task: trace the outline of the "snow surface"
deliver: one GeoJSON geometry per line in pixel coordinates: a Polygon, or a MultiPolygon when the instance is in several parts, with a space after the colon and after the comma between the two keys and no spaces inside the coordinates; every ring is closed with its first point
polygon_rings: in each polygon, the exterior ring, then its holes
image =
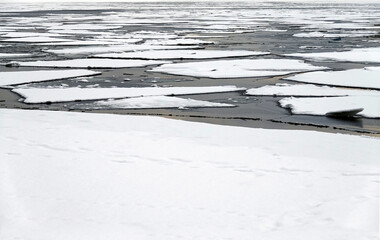
{"type": "Polygon", "coordinates": [[[221,78],[230,78],[253,77],[284,75],[291,73],[327,69],[323,67],[314,66],[298,60],[282,59],[239,59],[237,60],[225,60],[211,61],[195,62],[179,63],[167,64],[154,68],[150,71],[181,75],[185,75],[198,77],[221,78]]]}
{"type": "Polygon", "coordinates": [[[58,38],[48,37],[22,37],[18,38],[12,38],[0,40],[0,41],[7,42],[18,42],[33,43],[37,43],[54,42],[63,42],[72,41],[69,39],[58,38]]]}
{"type": "Polygon", "coordinates": [[[91,76],[96,75],[101,73],[97,72],[88,70],[41,70],[39,71],[30,71],[4,72],[0,72],[0,86],[14,85],[33,82],[37,82],[54,80],[70,78],[76,77],[91,76]]]}
{"type": "Polygon", "coordinates": [[[12,58],[27,57],[32,56],[32,54],[24,53],[0,53],[0,58],[12,58]]]}
{"type": "Polygon", "coordinates": [[[95,57],[116,58],[129,58],[150,59],[202,59],[213,58],[234,57],[251,56],[258,55],[262,55],[271,54],[268,52],[261,52],[241,50],[154,50],[150,51],[143,51],[123,53],[119,53],[103,54],[95,55],[95,57]]]}
{"type": "Polygon", "coordinates": [[[79,100],[91,100],[113,98],[120,98],[163,95],[176,95],[197,94],[212,93],[229,92],[247,90],[244,88],[238,88],[235,86],[213,86],[211,87],[171,87],[165,88],[155,87],[133,88],[23,88],[13,89],[12,91],[19,94],[25,98],[24,102],[29,103],[58,102],[63,102],[79,100]]]}
{"type": "Polygon", "coordinates": [[[107,59],[85,58],[81,59],[60,60],[54,61],[44,61],[22,62],[16,62],[22,66],[46,67],[74,68],[89,68],[87,67],[96,68],[119,68],[138,67],[142,67],[150,65],[155,65],[167,63],[167,61],[140,60],[129,60],[107,59]]]}
{"type": "Polygon", "coordinates": [[[125,99],[100,101],[95,102],[91,108],[104,107],[110,108],[133,109],[141,109],[164,108],[183,108],[196,107],[194,108],[201,107],[234,107],[235,105],[205,101],[196,100],[190,99],[185,99],[176,97],[158,96],[150,96],[148,97],[138,97],[125,99]]]}
{"type": "Polygon", "coordinates": [[[309,53],[301,53],[285,54],[285,56],[301,57],[304,58],[311,59],[319,61],[333,60],[337,61],[360,62],[369,62],[380,63],[380,47],[377,47],[373,48],[365,48],[353,49],[349,51],[337,52],[331,52],[309,53]]]}
{"type": "Polygon", "coordinates": [[[380,118],[380,96],[348,96],[346,97],[335,97],[313,98],[293,98],[293,97],[281,99],[279,102],[282,107],[286,108],[290,108],[292,113],[295,114],[320,115],[324,115],[329,112],[337,111],[350,110],[359,108],[363,108],[364,110],[357,114],[364,117],[371,118],[380,118]]]}
{"type": "Polygon", "coordinates": [[[251,240],[253,236],[258,239],[282,240],[287,239],[306,239],[365,240],[378,238],[379,176],[379,139],[366,137],[308,131],[271,130],[212,125],[153,117],[59,112],[12,110],[1,109],[0,136],[0,199],[1,239],[57,240],[78,239],[106,240],[137,239],[161,240],[194,239],[228,239],[251,240]]]}
{"type": "Polygon", "coordinates": [[[180,49],[199,48],[196,46],[169,46],[151,45],[143,44],[139,45],[129,44],[130,45],[127,44],[123,45],[108,46],[90,47],[81,47],[73,48],[59,49],[55,49],[45,50],[45,52],[48,52],[60,55],[65,55],[86,54],[106,53],[121,52],[135,51],[144,50],[167,49],[180,49]]]}
{"type": "Polygon", "coordinates": [[[367,95],[376,96],[380,97],[380,91],[374,91],[351,89],[343,88],[339,88],[324,86],[318,86],[310,84],[299,84],[295,85],[287,84],[278,84],[274,85],[267,85],[262,87],[256,88],[248,89],[246,93],[248,95],[254,95],[269,96],[273,95],[278,96],[340,96],[367,95]]]}
{"type": "Polygon", "coordinates": [[[368,67],[361,69],[354,69],[342,71],[323,71],[307,73],[304,73],[289,77],[284,78],[287,80],[290,80],[300,82],[312,83],[328,85],[337,86],[355,87],[362,88],[380,89],[380,67],[368,67]]]}

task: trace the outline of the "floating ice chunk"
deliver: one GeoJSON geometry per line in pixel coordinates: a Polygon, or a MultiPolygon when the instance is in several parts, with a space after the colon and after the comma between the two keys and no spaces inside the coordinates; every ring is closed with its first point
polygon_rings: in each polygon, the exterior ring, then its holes
{"type": "Polygon", "coordinates": [[[328,239],[331,235],[341,240],[376,239],[378,234],[379,139],[360,136],[293,130],[274,130],[212,125],[154,117],[49,111],[0,109],[1,122],[0,127],[0,182],[2,239],[28,239],[32,240],[61,239],[76,239],[81,236],[86,239],[102,240],[113,239],[139,239],[143,240],[178,239],[180,235],[190,239],[230,239],[248,240],[254,235],[259,239],[328,239]]]}
{"type": "Polygon", "coordinates": [[[168,39],[152,40],[146,41],[146,44],[157,45],[190,45],[207,44],[211,44],[215,43],[212,41],[208,41],[197,39],[193,39],[182,38],[178,39],[168,39]]]}
{"type": "Polygon", "coordinates": [[[246,93],[248,95],[254,95],[269,96],[273,95],[278,96],[340,96],[367,95],[371,95],[380,96],[380,91],[371,91],[351,89],[346,89],[324,86],[319,86],[308,84],[300,84],[296,85],[284,84],[277,84],[275,85],[267,85],[262,87],[256,88],[248,89],[246,93]]]}
{"type": "Polygon", "coordinates": [[[0,53],[0,58],[13,58],[28,57],[32,56],[32,54],[26,53],[0,53]]]}
{"type": "Polygon", "coordinates": [[[294,37],[311,38],[329,38],[348,37],[360,37],[369,36],[377,34],[377,32],[373,31],[351,31],[349,32],[336,33],[326,32],[316,32],[298,33],[293,35],[294,37]]]}
{"type": "MultiPolygon", "coordinates": [[[[121,44],[117,42],[105,41],[91,40],[85,41],[81,41],[79,40],[77,41],[62,42],[56,43],[50,43],[52,42],[46,43],[38,43],[38,45],[49,46],[51,45],[56,46],[72,46],[89,45],[112,45],[121,44]]],[[[50,50],[46,50],[44,51],[48,51],[50,50]]]]}
{"type": "Polygon", "coordinates": [[[293,97],[281,99],[279,102],[281,106],[285,108],[289,108],[293,114],[321,115],[326,115],[326,113],[331,112],[345,111],[350,110],[362,108],[365,109],[357,114],[369,118],[380,118],[380,96],[348,96],[346,97],[335,97],[313,98],[295,98],[293,97]]]}
{"type": "Polygon", "coordinates": [[[229,104],[204,101],[189,99],[185,99],[176,97],[158,96],[152,96],[148,97],[138,97],[125,99],[115,100],[98,101],[93,104],[91,104],[90,108],[100,108],[104,107],[109,108],[132,109],[141,109],[164,108],[185,108],[192,107],[196,108],[201,107],[234,107],[234,105],[229,104]]]}
{"type": "Polygon", "coordinates": [[[380,63],[380,47],[376,47],[374,48],[368,48],[354,49],[349,51],[337,52],[331,52],[309,53],[301,53],[285,54],[285,56],[301,57],[303,58],[312,59],[318,61],[323,61],[332,60],[337,61],[360,62],[371,62],[380,63]]]}
{"type": "Polygon", "coordinates": [[[313,83],[320,84],[336,86],[353,87],[363,88],[378,89],[380,90],[380,67],[368,67],[361,69],[354,69],[342,71],[329,71],[325,72],[323,71],[307,73],[304,73],[289,77],[287,77],[284,79],[300,82],[313,83]]]}
{"type": "Polygon", "coordinates": [[[46,52],[48,52],[60,55],[65,55],[86,54],[90,54],[114,52],[125,52],[132,51],[145,50],[166,49],[180,49],[199,48],[196,46],[197,47],[183,46],[170,46],[148,45],[144,44],[140,45],[135,45],[131,44],[129,45],[117,45],[113,46],[93,47],[84,47],[72,48],[60,49],[46,50],[46,52]]]}
{"type": "Polygon", "coordinates": [[[48,33],[30,32],[10,32],[2,36],[2,37],[15,38],[35,37],[61,37],[66,35],[54,33],[48,33]]]}
{"type": "Polygon", "coordinates": [[[97,72],[88,70],[41,70],[39,71],[32,71],[4,72],[0,72],[0,86],[10,85],[14,85],[33,82],[37,82],[54,80],[70,78],[77,77],[91,76],[96,75],[101,73],[97,72]]]}
{"type": "Polygon", "coordinates": [[[179,50],[153,50],[151,51],[143,51],[123,53],[119,53],[105,54],[95,55],[95,57],[116,58],[123,58],[154,59],[202,59],[213,58],[234,57],[251,56],[258,55],[262,55],[271,54],[268,52],[261,52],[238,50],[179,50]]]}
{"type": "Polygon", "coordinates": [[[254,77],[268,76],[285,75],[291,73],[325,69],[324,67],[313,66],[302,61],[285,59],[240,59],[238,60],[225,60],[211,61],[195,62],[181,63],[165,64],[150,70],[154,72],[160,72],[179,75],[185,75],[198,77],[221,78],[231,78],[254,77]]]}
{"type": "Polygon", "coordinates": [[[53,42],[63,42],[72,41],[69,39],[58,38],[48,37],[23,37],[21,38],[12,38],[0,40],[0,41],[7,42],[17,42],[34,43],[53,42]]]}
{"type": "Polygon", "coordinates": [[[50,27],[51,30],[105,30],[118,29],[124,27],[122,26],[111,25],[93,24],[64,24],[66,25],[61,25],[50,27]]]}
{"type": "Polygon", "coordinates": [[[12,90],[25,98],[24,102],[29,103],[58,102],[64,102],[80,100],[92,100],[114,98],[124,98],[148,96],[179,95],[214,93],[227,92],[242,91],[246,88],[238,88],[235,86],[214,86],[212,87],[178,87],[162,88],[156,87],[134,88],[60,88],[54,89],[56,88],[21,88],[12,90]]]}
{"type": "Polygon", "coordinates": [[[108,59],[86,58],[81,59],[60,60],[54,61],[44,61],[22,62],[16,62],[22,66],[42,67],[77,68],[119,68],[138,67],[142,67],[150,65],[156,65],[160,64],[167,63],[167,61],[142,60],[128,60],[108,59]]]}

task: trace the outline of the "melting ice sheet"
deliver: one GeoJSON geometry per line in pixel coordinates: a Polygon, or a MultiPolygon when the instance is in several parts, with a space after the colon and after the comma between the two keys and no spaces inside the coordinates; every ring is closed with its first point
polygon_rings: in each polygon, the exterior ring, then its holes
{"type": "Polygon", "coordinates": [[[116,58],[128,58],[151,59],[202,59],[213,58],[234,57],[251,56],[258,55],[262,55],[271,54],[268,52],[260,52],[240,50],[234,50],[236,51],[230,50],[153,50],[151,51],[141,51],[135,52],[119,53],[103,54],[95,55],[95,57],[116,58]]]}
{"type": "Polygon", "coordinates": [[[376,47],[374,48],[364,48],[354,49],[349,51],[337,52],[331,52],[309,53],[302,53],[286,54],[286,56],[300,57],[304,58],[311,59],[318,61],[323,61],[332,60],[337,61],[360,62],[369,62],[380,63],[380,47],[376,47]]]}
{"type": "Polygon", "coordinates": [[[285,108],[289,108],[293,114],[324,115],[329,112],[343,111],[361,108],[365,109],[357,114],[364,117],[371,118],[380,118],[380,96],[348,96],[346,97],[335,97],[313,98],[284,98],[279,101],[280,105],[285,108]]]}
{"type": "Polygon", "coordinates": [[[180,108],[197,107],[195,108],[202,107],[234,107],[234,105],[229,104],[204,101],[189,99],[185,99],[176,97],[158,96],[150,96],[148,97],[138,97],[125,99],[115,100],[98,101],[93,104],[89,105],[89,108],[102,108],[104,107],[109,108],[132,109],[170,108],[180,108]]]}
{"type": "Polygon", "coordinates": [[[22,62],[17,62],[21,66],[42,67],[77,68],[89,68],[87,67],[96,68],[119,68],[138,67],[142,67],[150,65],[162,64],[167,62],[163,61],[145,60],[129,60],[107,59],[84,58],[82,59],[58,60],[56,61],[44,61],[22,62]]]}
{"type": "Polygon", "coordinates": [[[193,94],[214,93],[240,91],[247,90],[244,88],[238,88],[235,86],[214,86],[212,87],[176,87],[162,88],[156,87],[134,88],[25,88],[13,89],[13,91],[21,95],[25,98],[24,102],[29,103],[58,102],[65,102],[79,100],[91,100],[113,98],[120,98],[163,95],[180,95],[193,94]]]}
{"type": "Polygon", "coordinates": [[[160,72],[179,75],[185,75],[198,77],[221,78],[230,78],[253,77],[285,75],[291,73],[325,69],[326,68],[311,65],[299,60],[279,59],[241,59],[237,60],[225,60],[211,61],[195,62],[181,63],[165,64],[150,70],[154,72],[160,72]]]}
{"type": "Polygon", "coordinates": [[[316,72],[304,73],[289,77],[284,78],[287,80],[290,80],[300,82],[312,83],[328,85],[339,86],[351,87],[366,88],[376,89],[380,90],[380,67],[367,67],[362,69],[354,69],[342,71],[320,71],[316,72]]]}
{"type": "Polygon", "coordinates": [[[37,82],[62,79],[77,77],[90,76],[100,74],[100,72],[98,72],[87,70],[41,70],[39,71],[30,71],[8,72],[0,72],[0,86],[10,85],[14,85],[33,82],[37,82]]]}
{"type": "Polygon", "coordinates": [[[60,240],[75,239],[112,240],[130,239],[155,240],[184,238],[189,239],[229,239],[251,240],[253,235],[258,239],[282,240],[287,239],[324,239],[353,240],[376,239],[378,235],[379,171],[379,139],[359,136],[295,130],[269,130],[213,125],[150,117],[60,112],[13,110],[0,109],[0,138],[0,197],[1,239],[60,240]]]}
{"type": "Polygon", "coordinates": [[[256,88],[248,89],[246,93],[248,95],[254,95],[269,96],[273,95],[278,96],[334,96],[363,95],[367,95],[376,96],[380,97],[380,91],[372,91],[352,89],[343,88],[339,88],[324,86],[318,86],[310,84],[300,84],[296,85],[284,84],[277,84],[275,85],[267,85],[262,87],[256,88]]]}

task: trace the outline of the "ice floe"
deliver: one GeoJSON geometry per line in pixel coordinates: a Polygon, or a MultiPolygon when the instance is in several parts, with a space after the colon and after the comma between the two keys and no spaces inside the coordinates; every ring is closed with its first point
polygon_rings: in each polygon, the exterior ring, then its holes
{"type": "Polygon", "coordinates": [[[231,78],[254,77],[268,76],[285,75],[291,73],[327,69],[324,67],[313,66],[302,61],[286,59],[240,59],[236,60],[225,60],[211,61],[195,62],[181,63],[165,64],[155,68],[150,71],[181,75],[185,75],[198,77],[221,78],[231,78]]]}
{"type": "Polygon", "coordinates": [[[139,51],[135,52],[119,53],[103,54],[95,55],[95,57],[116,58],[132,58],[145,59],[200,59],[215,58],[234,57],[251,56],[258,55],[262,55],[271,54],[268,52],[260,52],[241,50],[154,50],[150,51],[139,51]]]}
{"type": "Polygon", "coordinates": [[[180,38],[178,39],[158,39],[146,41],[146,44],[157,45],[200,45],[211,44],[216,43],[212,41],[208,41],[197,39],[180,38]]]}
{"type": "Polygon", "coordinates": [[[375,47],[373,48],[363,48],[353,49],[349,51],[337,52],[331,52],[309,53],[300,53],[286,54],[286,56],[300,57],[320,61],[325,61],[332,60],[337,61],[360,62],[371,62],[380,63],[380,47],[375,47]]]}
{"type": "Polygon", "coordinates": [[[300,82],[320,84],[336,86],[353,87],[361,88],[380,89],[380,67],[367,67],[360,69],[354,69],[342,71],[322,71],[306,73],[302,73],[297,75],[285,78],[286,80],[290,80],[300,82]]]}
{"type": "Polygon", "coordinates": [[[54,80],[70,78],[76,77],[91,76],[96,75],[101,73],[97,72],[88,70],[40,70],[38,71],[20,71],[0,72],[0,86],[14,85],[33,82],[37,82],[54,80]]]}
{"type": "Polygon", "coordinates": [[[143,44],[139,45],[129,44],[130,45],[127,44],[123,45],[106,46],[96,47],[81,47],[73,48],[57,49],[45,50],[45,52],[48,52],[60,55],[64,55],[87,54],[108,53],[119,52],[123,52],[143,50],[169,49],[187,49],[198,48],[198,46],[169,46],[151,45],[143,44]]]}
{"type": "Polygon", "coordinates": [[[0,40],[0,41],[7,42],[18,42],[33,43],[37,43],[54,42],[63,42],[72,41],[69,39],[60,38],[46,37],[22,37],[20,38],[14,38],[4,39],[0,40]]]}
{"type": "Polygon", "coordinates": [[[379,139],[368,137],[295,130],[272,130],[213,125],[153,117],[62,112],[16,110],[0,109],[1,120],[0,127],[0,182],[2,239],[29,239],[34,240],[83,238],[101,240],[140,239],[144,240],[177,239],[181,236],[190,239],[230,239],[249,240],[254,236],[258,239],[320,239],[355,240],[374,239],[378,238],[379,170],[379,139]]]}
{"type": "Polygon", "coordinates": [[[346,97],[334,97],[312,98],[295,98],[293,97],[281,99],[279,102],[281,106],[285,108],[289,108],[293,114],[321,115],[325,115],[330,112],[335,112],[351,110],[356,109],[363,108],[363,110],[357,114],[369,118],[380,118],[380,96],[348,96],[346,97]]]}
{"type": "Polygon", "coordinates": [[[26,53],[0,53],[0,58],[19,58],[28,57],[32,56],[32,54],[26,53]]]}
{"type": "Polygon", "coordinates": [[[21,62],[17,62],[20,66],[43,67],[66,68],[121,68],[138,67],[142,67],[150,65],[156,65],[160,64],[167,63],[167,61],[142,60],[132,60],[110,59],[88,58],[84,58],[82,59],[59,60],[53,61],[43,61],[21,62]]]}
{"type": "Polygon", "coordinates": [[[368,36],[375,35],[378,33],[375,31],[352,31],[339,33],[329,32],[320,32],[316,31],[318,32],[308,32],[298,33],[293,35],[294,37],[311,38],[315,38],[313,37],[320,38],[330,38],[349,37],[363,37],[368,36]]]}
{"type": "Polygon", "coordinates": [[[363,95],[367,95],[376,96],[380,97],[380,91],[372,91],[352,89],[340,88],[324,86],[318,86],[310,84],[299,84],[295,85],[285,84],[277,84],[275,85],[267,85],[262,87],[256,88],[248,89],[246,93],[247,95],[276,96],[346,96],[363,95]]]}
{"type": "Polygon", "coordinates": [[[230,92],[247,90],[244,88],[239,88],[235,86],[213,86],[209,87],[170,87],[166,88],[156,87],[132,88],[19,88],[11,90],[19,94],[25,98],[24,102],[29,103],[59,102],[64,102],[80,100],[92,100],[114,98],[123,98],[149,96],[178,95],[198,94],[213,93],[230,92]]]}
{"type": "Polygon", "coordinates": [[[123,99],[116,100],[112,100],[98,101],[92,104],[91,104],[89,108],[100,108],[107,107],[105,108],[130,109],[136,109],[169,108],[188,108],[211,107],[234,107],[234,105],[230,104],[196,100],[190,99],[189,98],[185,99],[176,97],[160,96],[152,96],[148,97],[138,97],[123,99]]]}

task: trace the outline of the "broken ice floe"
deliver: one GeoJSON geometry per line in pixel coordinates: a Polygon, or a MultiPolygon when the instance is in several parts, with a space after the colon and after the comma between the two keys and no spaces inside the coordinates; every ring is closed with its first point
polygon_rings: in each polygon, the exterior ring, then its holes
{"type": "Polygon", "coordinates": [[[39,71],[21,71],[13,72],[15,71],[5,72],[0,72],[0,86],[12,85],[16,85],[26,83],[46,81],[63,79],[70,78],[87,76],[91,76],[96,75],[101,73],[97,72],[88,70],[41,70],[39,71]]]}
{"type": "Polygon", "coordinates": [[[126,44],[124,45],[105,46],[97,47],[81,47],[73,48],[57,49],[45,50],[45,52],[48,52],[60,55],[64,55],[87,54],[108,53],[119,52],[125,52],[132,51],[145,50],[168,49],[187,49],[200,48],[197,46],[168,46],[152,45],[142,44],[140,45],[126,44]]]}
{"type": "Polygon", "coordinates": [[[332,96],[346,96],[363,95],[367,95],[376,96],[380,97],[380,91],[372,91],[352,89],[337,88],[333,87],[323,86],[318,86],[310,84],[299,84],[295,85],[285,84],[277,84],[275,85],[267,85],[262,87],[256,88],[248,89],[246,93],[248,95],[271,96],[332,96]]]}
{"type": "Polygon", "coordinates": [[[346,97],[335,97],[313,98],[295,98],[293,97],[281,99],[279,102],[281,106],[285,108],[289,108],[293,114],[320,115],[325,115],[330,112],[336,112],[349,111],[357,109],[364,109],[357,114],[368,118],[380,118],[380,96],[348,96],[346,97]]]}
{"type": "Polygon", "coordinates": [[[164,64],[149,71],[157,72],[198,77],[221,78],[232,78],[255,77],[269,76],[284,75],[297,72],[302,72],[326,69],[325,67],[314,66],[298,60],[280,59],[241,59],[237,60],[224,60],[212,61],[194,62],[182,63],[164,64]]]}
{"type": "Polygon", "coordinates": [[[260,52],[240,50],[154,50],[150,51],[141,51],[135,52],[119,53],[103,54],[95,55],[95,57],[116,58],[124,58],[153,59],[200,59],[215,58],[234,57],[251,56],[258,55],[262,55],[271,54],[268,52],[260,52]]]}
{"type": "Polygon", "coordinates": [[[142,60],[131,60],[109,59],[85,58],[81,59],[60,60],[54,61],[44,61],[22,62],[17,62],[20,66],[41,67],[65,68],[121,68],[138,67],[142,67],[150,65],[156,65],[160,64],[167,63],[167,61],[142,60]]]}
{"type": "Polygon", "coordinates": [[[378,33],[375,31],[352,31],[335,33],[333,32],[321,32],[317,31],[315,32],[308,32],[298,33],[293,35],[294,37],[311,38],[330,38],[349,37],[363,37],[368,36],[375,35],[378,33]]]}
{"type": "Polygon", "coordinates": [[[363,48],[353,49],[349,51],[337,52],[330,52],[308,53],[301,53],[285,54],[285,56],[300,57],[308,59],[312,59],[318,61],[325,61],[332,60],[337,61],[360,62],[369,62],[380,63],[380,47],[375,47],[373,48],[363,48]]]}
{"type": "Polygon", "coordinates": [[[320,84],[336,86],[351,87],[363,88],[376,89],[380,90],[380,67],[367,67],[360,69],[354,69],[342,71],[322,71],[306,73],[302,73],[294,76],[287,77],[284,79],[301,82],[320,84]]]}
{"type": "Polygon", "coordinates": [[[24,102],[29,103],[59,102],[64,102],[80,100],[92,100],[114,98],[123,98],[147,96],[170,95],[181,95],[196,94],[213,93],[230,92],[246,90],[245,88],[239,88],[235,86],[214,86],[210,87],[176,87],[162,88],[156,87],[134,88],[23,88],[13,89],[12,91],[19,94],[25,98],[24,102]]]}
{"type": "Polygon", "coordinates": [[[72,41],[69,39],[60,38],[46,37],[23,37],[21,38],[14,38],[4,39],[0,40],[0,41],[7,42],[17,42],[24,43],[22,42],[29,43],[42,43],[59,42],[65,42],[72,41]]]}
{"type": "Polygon", "coordinates": [[[106,108],[129,109],[142,109],[165,108],[198,108],[203,107],[201,108],[208,107],[234,107],[234,105],[230,104],[196,100],[190,99],[185,99],[176,97],[160,96],[150,96],[146,97],[137,97],[124,99],[99,101],[93,103],[89,105],[89,109],[98,108],[102,108],[106,107],[106,108]]]}
{"type": "Polygon", "coordinates": [[[26,53],[0,53],[0,58],[17,58],[28,57],[32,56],[32,54],[26,53]]]}

